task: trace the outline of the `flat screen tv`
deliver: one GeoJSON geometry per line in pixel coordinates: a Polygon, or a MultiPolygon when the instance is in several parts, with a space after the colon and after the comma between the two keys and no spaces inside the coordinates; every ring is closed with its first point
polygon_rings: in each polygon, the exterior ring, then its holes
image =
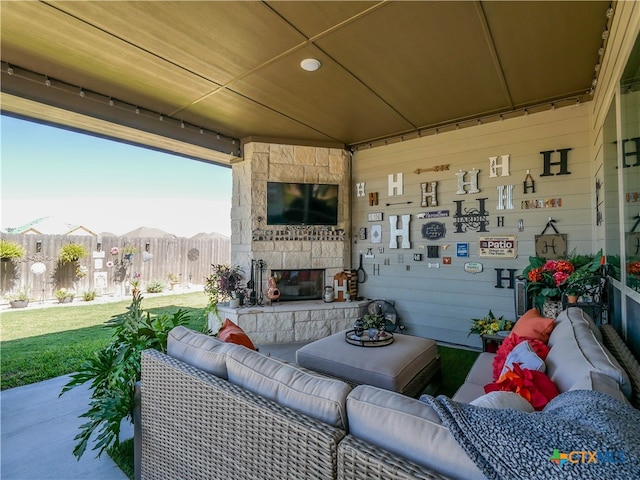
{"type": "Polygon", "coordinates": [[[278,182],[267,182],[267,225],[338,225],[338,185],[330,184],[286,183],[278,182]]]}

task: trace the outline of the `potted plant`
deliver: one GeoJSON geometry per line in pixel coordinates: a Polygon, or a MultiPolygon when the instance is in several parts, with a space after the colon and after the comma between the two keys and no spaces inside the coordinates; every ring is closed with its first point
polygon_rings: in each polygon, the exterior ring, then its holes
{"type": "Polygon", "coordinates": [[[173,290],[175,285],[180,282],[177,275],[173,273],[169,273],[167,276],[170,286],[170,290],[173,290]]]}
{"type": "Polygon", "coordinates": [[[381,326],[383,318],[382,316],[374,313],[368,313],[363,316],[362,321],[362,327],[368,330],[368,334],[371,339],[375,338],[381,326]]]}
{"type": "Polygon", "coordinates": [[[25,250],[23,246],[15,242],[9,241],[5,239],[0,239],[0,259],[3,261],[17,260],[22,258],[25,254],[25,250]]]}
{"type": "Polygon", "coordinates": [[[139,251],[138,247],[135,245],[128,244],[123,247],[122,246],[121,252],[125,260],[131,260],[135,254],[137,254],[139,251]]]}
{"type": "Polygon", "coordinates": [[[204,290],[209,297],[209,305],[214,306],[221,302],[227,301],[235,297],[240,288],[243,270],[240,266],[235,266],[220,264],[212,264],[212,273],[205,279],[204,290]]]}
{"type": "Polygon", "coordinates": [[[504,318],[504,316],[496,318],[491,310],[489,310],[488,314],[484,317],[472,319],[472,324],[468,335],[474,334],[485,335],[494,335],[501,331],[510,331],[513,327],[513,322],[504,318]]]}
{"type": "Polygon", "coordinates": [[[71,290],[64,288],[60,288],[54,292],[55,297],[57,298],[59,303],[68,303],[72,302],[74,297],[75,297],[75,293],[71,290]]]}
{"type": "Polygon", "coordinates": [[[29,288],[25,287],[15,292],[7,295],[5,297],[9,302],[11,308],[24,308],[28,306],[29,300],[29,288]]]}
{"type": "Polygon", "coordinates": [[[84,245],[72,242],[61,247],[59,254],[59,258],[62,263],[76,262],[81,259],[87,257],[89,253],[88,249],[84,245]]]}

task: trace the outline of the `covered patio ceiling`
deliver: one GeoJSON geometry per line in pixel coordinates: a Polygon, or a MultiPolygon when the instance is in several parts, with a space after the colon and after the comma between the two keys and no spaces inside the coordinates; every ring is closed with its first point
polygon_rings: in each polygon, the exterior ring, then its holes
{"type": "Polygon", "coordinates": [[[606,30],[615,5],[608,1],[448,1],[444,2],[346,1],[175,1],[3,1],[1,6],[2,112],[87,131],[226,165],[241,156],[240,140],[252,139],[300,144],[355,147],[405,135],[409,136],[512,115],[590,100],[606,39],[606,30]],[[315,73],[301,70],[300,61],[307,58],[319,59],[321,66],[315,73]]]}

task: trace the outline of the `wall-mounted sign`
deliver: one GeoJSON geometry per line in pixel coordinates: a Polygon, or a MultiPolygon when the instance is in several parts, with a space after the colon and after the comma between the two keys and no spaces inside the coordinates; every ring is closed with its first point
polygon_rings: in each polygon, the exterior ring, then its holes
{"type": "Polygon", "coordinates": [[[567,252],[567,234],[544,234],[535,236],[535,248],[536,256],[545,259],[557,259],[566,256],[567,252]]]}
{"type": "Polygon", "coordinates": [[[481,273],[483,270],[483,264],[476,262],[468,262],[464,264],[464,268],[465,272],[474,274],[481,273]]]}
{"type": "Polygon", "coordinates": [[[546,198],[548,199],[528,200],[523,200],[521,203],[521,208],[524,209],[555,208],[559,208],[562,207],[562,198],[546,198]]]}
{"type": "Polygon", "coordinates": [[[456,256],[459,257],[468,257],[469,255],[469,244],[466,242],[462,243],[456,243],[456,256]]]}
{"type": "Polygon", "coordinates": [[[440,211],[436,211],[422,212],[417,214],[417,218],[419,219],[432,218],[436,218],[449,217],[451,211],[447,210],[438,210],[440,211]]]}
{"type": "Polygon", "coordinates": [[[517,236],[513,235],[509,235],[507,236],[495,236],[487,237],[483,236],[479,237],[479,258],[517,258],[517,236]]]}
{"type": "Polygon", "coordinates": [[[429,240],[436,240],[444,237],[446,232],[445,224],[440,222],[428,222],[422,226],[421,233],[422,231],[422,237],[429,240]]]}
{"type": "Polygon", "coordinates": [[[446,265],[451,265],[451,257],[447,256],[446,256],[444,257],[443,258],[443,264],[446,265]]]}
{"type": "Polygon", "coordinates": [[[371,243],[381,243],[382,241],[382,226],[380,225],[372,225],[371,228],[371,243]]]}
{"type": "Polygon", "coordinates": [[[378,221],[382,221],[383,217],[383,213],[381,212],[377,212],[373,213],[369,213],[368,216],[368,220],[369,222],[378,221]]]}

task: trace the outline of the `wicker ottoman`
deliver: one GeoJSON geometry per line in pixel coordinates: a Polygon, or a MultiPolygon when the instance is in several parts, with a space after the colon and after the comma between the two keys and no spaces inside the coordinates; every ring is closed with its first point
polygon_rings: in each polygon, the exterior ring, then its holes
{"type": "Polygon", "coordinates": [[[367,384],[402,393],[414,397],[419,395],[439,371],[439,357],[435,340],[400,334],[395,334],[393,343],[387,346],[375,347],[363,347],[350,344],[345,341],[345,333],[341,332],[306,345],[296,351],[296,361],[302,367],[345,380],[352,384],[367,384]]]}

